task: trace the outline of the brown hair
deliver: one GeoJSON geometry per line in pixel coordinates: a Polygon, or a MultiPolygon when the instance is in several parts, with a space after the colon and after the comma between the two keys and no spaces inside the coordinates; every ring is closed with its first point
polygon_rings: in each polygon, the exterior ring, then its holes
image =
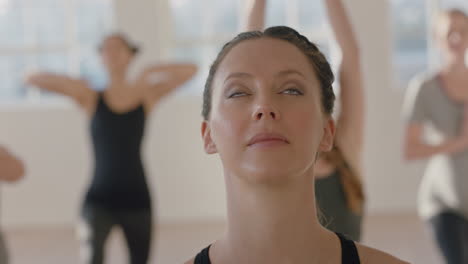
{"type": "Polygon", "coordinates": [[[129,39],[125,34],[121,33],[112,33],[104,38],[102,42],[100,43],[98,47],[98,51],[101,52],[102,50],[102,46],[105,41],[111,38],[117,38],[121,40],[123,42],[133,55],[135,55],[139,53],[140,49],[138,46],[131,41],[129,39]]]}
{"type": "Polygon", "coordinates": [[[457,8],[449,8],[451,9],[444,10],[440,13],[442,14],[453,15],[458,15],[462,16],[466,18],[468,18],[468,16],[466,12],[461,9],[457,8]]]}
{"type": "Polygon", "coordinates": [[[450,18],[452,16],[461,16],[465,18],[468,18],[468,14],[461,9],[457,8],[451,8],[449,9],[442,10],[437,13],[436,18],[433,24],[433,29],[434,27],[437,31],[438,29],[438,27],[441,20],[450,18]]]}
{"type": "MultiPolygon", "coordinates": [[[[335,145],[331,151],[322,153],[321,157],[336,168],[341,182],[346,199],[346,203],[349,209],[356,214],[362,215],[364,208],[365,199],[365,195],[362,182],[360,177],[358,173],[346,160],[342,151],[339,147],[335,145]]],[[[326,220],[331,220],[329,219],[323,219],[326,220]]]]}
{"type": "Polygon", "coordinates": [[[324,112],[330,116],[333,111],[335,96],[332,88],[332,84],[334,81],[334,75],[330,66],[330,65],[323,54],[316,45],[311,42],[304,36],[300,34],[294,29],[284,26],[269,27],[263,31],[253,31],[241,33],[233,39],[225,44],[217,56],[210,68],[209,74],[206,81],[203,97],[202,117],[208,121],[211,110],[212,102],[212,85],[214,77],[220,64],[232,48],[243,41],[264,38],[272,38],[286,41],[292,44],[301,50],[308,59],[315,71],[319,80],[321,88],[321,99],[324,112]]]}

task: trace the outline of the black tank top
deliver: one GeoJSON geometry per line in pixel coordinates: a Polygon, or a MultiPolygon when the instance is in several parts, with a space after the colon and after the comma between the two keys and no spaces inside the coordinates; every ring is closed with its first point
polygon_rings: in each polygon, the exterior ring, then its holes
{"type": "MultiPolygon", "coordinates": [[[[341,243],[342,255],[342,264],[360,264],[360,261],[357,249],[354,242],[346,238],[342,235],[338,233],[336,233],[339,238],[341,243]]],[[[194,263],[195,264],[211,264],[211,262],[209,258],[209,250],[210,246],[201,251],[196,257],[194,263]]]]}
{"type": "Polygon", "coordinates": [[[145,116],[144,109],[142,105],[126,113],[115,113],[108,107],[101,93],[100,92],[95,112],[91,120],[90,128],[94,154],[95,166],[92,181],[85,198],[85,204],[95,205],[110,209],[119,210],[129,210],[150,209],[150,196],[141,159],[140,151],[141,143],[143,137],[145,124],[145,116]]]}

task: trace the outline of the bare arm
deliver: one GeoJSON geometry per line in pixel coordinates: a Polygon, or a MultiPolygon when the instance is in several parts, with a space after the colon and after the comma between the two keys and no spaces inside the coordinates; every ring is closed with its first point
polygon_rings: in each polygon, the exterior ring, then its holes
{"type": "Polygon", "coordinates": [[[52,73],[43,72],[39,73],[33,74],[26,78],[26,83],[40,88],[46,90],[64,95],[70,97],[76,101],[81,105],[87,105],[95,92],[87,86],[89,85],[85,81],[71,78],[67,76],[52,73]]]}
{"type": "Polygon", "coordinates": [[[145,89],[144,93],[146,97],[155,102],[157,101],[172,91],[192,78],[197,71],[197,66],[193,64],[168,64],[166,65],[158,65],[147,68],[143,73],[138,79],[136,85],[141,88],[145,89]]]}
{"type": "Polygon", "coordinates": [[[0,180],[3,181],[9,182],[13,182],[17,181],[23,177],[24,175],[25,170],[22,162],[10,153],[3,147],[0,146],[0,180]]]}
{"type": "Polygon", "coordinates": [[[365,101],[361,67],[360,54],[358,42],[354,34],[351,23],[342,0],[324,0],[331,26],[337,42],[342,54],[342,58],[339,69],[341,93],[340,97],[341,111],[337,121],[337,130],[336,141],[340,148],[353,155],[360,151],[362,147],[364,134],[364,107],[365,101]]]}
{"type": "Polygon", "coordinates": [[[437,145],[430,145],[425,143],[422,138],[423,132],[423,125],[416,123],[410,123],[406,129],[406,132],[404,146],[404,156],[405,160],[412,160],[423,159],[428,158],[434,155],[441,154],[452,154],[468,149],[468,137],[463,135],[453,139],[449,139],[437,145]]]}
{"type": "Polygon", "coordinates": [[[246,32],[247,31],[260,31],[264,29],[265,25],[265,17],[266,1],[268,0],[249,0],[248,5],[248,14],[247,23],[245,27],[246,32]]]}

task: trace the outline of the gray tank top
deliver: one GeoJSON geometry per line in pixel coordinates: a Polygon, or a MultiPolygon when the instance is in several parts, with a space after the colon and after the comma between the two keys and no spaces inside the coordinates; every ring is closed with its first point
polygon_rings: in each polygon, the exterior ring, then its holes
{"type": "MultiPolygon", "coordinates": [[[[427,135],[433,136],[431,137],[426,137],[426,141],[430,143],[432,139],[437,141],[455,137],[460,131],[464,114],[465,105],[456,102],[449,98],[438,75],[424,75],[416,78],[412,81],[405,99],[404,113],[407,124],[420,124],[424,126],[427,135]]],[[[430,158],[425,169],[424,176],[420,187],[418,199],[418,207],[420,215],[424,218],[428,219],[437,214],[443,211],[450,210],[458,212],[468,218],[468,191],[465,190],[468,186],[468,150],[452,155],[437,155],[430,158]]]]}

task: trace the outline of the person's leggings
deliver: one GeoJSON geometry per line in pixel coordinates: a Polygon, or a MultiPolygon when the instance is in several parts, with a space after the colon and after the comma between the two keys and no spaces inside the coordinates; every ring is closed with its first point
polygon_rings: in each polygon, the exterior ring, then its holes
{"type": "Polygon", "coordinates": [[[9,262],[9,258],[8,249],[3,235],[0,231],[0,264],[8,264],[9,262]]]}
{"type": "Polygon", "coordinates": [[[100,264],[104,263],[104,254],[105,244],[112,227],[117,226],[121,228],[125,237],[129,251],[129,263],[134,264],[147,264],[151,247],[152,225],[152,215],[151,210],[121,211],[115,211],[89,205],[84,205],[81,215],[82,219],[82,223],[79,228],[79,236],[81,244],[81,254],[85,264],[100,264]]]}
{"type": "Polygon", "coordinates": [[[440,249],[445,259],[447,264],[468,264],[468,220],[457,213],[448,211],[439,214],[433,217],[429,221],[431,227],[432,227],[435,238],[440,249]]]}

